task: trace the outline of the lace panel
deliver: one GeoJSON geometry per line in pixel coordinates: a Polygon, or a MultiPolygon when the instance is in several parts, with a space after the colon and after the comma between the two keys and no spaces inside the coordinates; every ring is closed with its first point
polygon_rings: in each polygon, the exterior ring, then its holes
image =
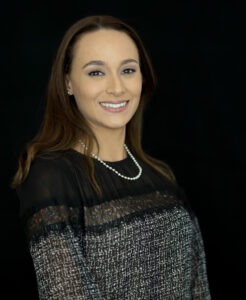
{"type": "Polygon", "coordinates": [[[171,208],[182,202],[173,195],[157,191],[153,193],[133,197],[131,196],[121,199],[112,200],[92,207],[85,207],[85,225],[90,226],[101,225],[115,220],[134,213],[152,209],[161,208],[171,208]]]}
{"type": "Polygon", "coordinates": [[[63,205],[59,205],[57,206],[50,206],[40,209],[38,212],[34,213],[32,217],[27,220],[26,227],[27,231],[30,236],[37,233],[41,230],[46,227],[51,227],[55,228],[56,225],[61,224],[78,224],[79,214],[79,210],[78,208],[70,207],[63,205]]]}

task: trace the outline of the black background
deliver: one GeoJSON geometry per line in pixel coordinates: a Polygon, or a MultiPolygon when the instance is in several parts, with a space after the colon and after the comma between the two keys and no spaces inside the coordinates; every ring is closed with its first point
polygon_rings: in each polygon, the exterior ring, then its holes
{"type": "Polygon", "coordinates": [[[245,78],[245,35],[242,22],[243,10],[237,1],[226,2],[206,1],[183,2],[171,1],[152,1],[145,4],[135,1],[50,1],[50,3],[35,1],[30,4],[21,1],[1,4],[1,80],[2,84],[1,99],[1,258],[0,270],[1,274],[1,296],[6,292],[6,299],[37,299],[37,291],[35,277],[31,261],[18,215],[18,200],[14,191],[9,188],[10,181],[16,170],[19,153],[27,141],[33,137],[41,121],[44,107],[44,98],[51,65],[55,52],[65,30],[76,20],[88,14],[111,14],[121,18],[133,26],[141,36],[151,56],[159,80],[157,91],[146,112],[144,124],[143,144],[146,151],[170,164],[199,218],[207,256],[207,267],[212,299],[243,299],[245,275],[245,190],[244,186],[245,174],[245,147],[243,131],[243,122],[245,114],[243,107],[243,85],[245,78]]]}

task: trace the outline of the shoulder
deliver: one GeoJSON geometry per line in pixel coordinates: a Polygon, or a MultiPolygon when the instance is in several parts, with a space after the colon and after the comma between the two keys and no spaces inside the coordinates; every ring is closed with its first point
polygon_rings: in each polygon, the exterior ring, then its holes
{"type": "Polygon", "coordinates": [[[161,172],[154,168],[147,165],[146,169],[149,177],[154,182],[157,189],[170,195],[176,199],[177,199],[180,204],[185,207],[192,217],[193,217],[194,213],[189,199],[186,192],[185,187],[180,184],[176,178],[176,177],[171,167],[166,162],[162,160],[156,159],[152,157],[153,160],[156,166],[160,167],[158,168],[163,172],[161,172]]]}
{"type": "Polygon", "coordinates": [[[56,152],[43,155],[35,158],[32,163],[26,180],[18,187],[17,192],[20,202],[20,207],[21,213],[31,208],[36,208],[49,205],[55,205],[70,202],[79,197],[74,194],[78,193],[76,187],[73,163],[69,156],[65,153],[60,153],[56,152]]]}
{"type": "Polygon", "coordinates": [[[71,171],[71,162],[67,159],[67,155],[59,152],[54,152],[56,153],[51,153],[45,154],[41,156],[36,157],[31,164],[29,172],[27,177],[22,186],[23,187],[29,184],[34,184],[39,186],[45,184],[47,185],[56,183],[64,178],[68,176],[71,171]]]}

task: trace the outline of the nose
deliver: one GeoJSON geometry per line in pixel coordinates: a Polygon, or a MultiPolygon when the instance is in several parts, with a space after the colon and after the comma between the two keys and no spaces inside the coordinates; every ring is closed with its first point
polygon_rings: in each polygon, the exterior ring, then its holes
{"type": "Polygon", "coordinates": [[[113,74],[108,77],[106,92],[109,94],[112,94],[118,96],[122,95],[124,93],[125,89],[124,84],[120,75],[113,75],[113,74]]]}

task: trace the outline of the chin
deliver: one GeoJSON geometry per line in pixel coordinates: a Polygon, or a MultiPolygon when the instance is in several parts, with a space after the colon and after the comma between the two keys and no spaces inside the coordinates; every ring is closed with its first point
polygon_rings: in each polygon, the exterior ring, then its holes
{"type": "Polygon", "coordinates": [[[123,129],[126,127],[127,123],[123,123],[125,124],[111,124],[106,127],[109,129],[115,130],[120,129],[118,130],[123,129]]]}
{"type": "Polygon", "coordinates": [[[106,127],[114,129],[120,129],[126,127],[127,123],[131,120],[128,118],[127,119],[121,120],[117,120],[105,123],[106,127]]]}

